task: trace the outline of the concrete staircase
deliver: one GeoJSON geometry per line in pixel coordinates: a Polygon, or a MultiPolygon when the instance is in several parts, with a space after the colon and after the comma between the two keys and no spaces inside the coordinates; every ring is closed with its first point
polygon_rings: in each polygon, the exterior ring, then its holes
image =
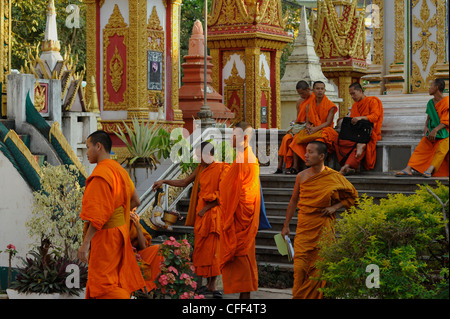
{"type": "MultiPolygon", "coordinates": [[[[273,238],[276,234],[280,232],[283,226],[287,208],[290,200],[295,182],[295,176],[285,175],[261,174],[260,178],[263,189],[266,211],[272,229],[259,231],[256,238],[256,248],[257,262],[262,265],[268,264],[282,268],[292,268],[292,263],[289,263],[287,257],[279,254],[273,238]]],[[[382,198],[386,198],[388,194],[402,193],[406,195],[412,195],[418,188],[417,184],[428,184],[432,186],[436,184],[435,180],[431,180],[423,177],[399,178],[390,175],[375,173],[364,173],[360,175],[349,176],[348,179],[355,187],[360,195],[365,194],[370,197],[373,197],[376,203],[382,198]]],[[[189,227],[183,226],[183,220],[174,226],[174,235],[180,235],[193,232],[193,228],[189,227]]],[[[177,206],[177,209],[185,218],[189,207],[189,198],[185,198],[180,201],[177,206]]],[[[297,222],[297,218],[295,215],[290,224],[291,234],[291,239],[293,239],[297,222]]],[[[449,184],[448,178],[438,179],[445,185],[449,184]]],[[[338,219],[340,214],[344,210],[338,212],[338,219]]]]}

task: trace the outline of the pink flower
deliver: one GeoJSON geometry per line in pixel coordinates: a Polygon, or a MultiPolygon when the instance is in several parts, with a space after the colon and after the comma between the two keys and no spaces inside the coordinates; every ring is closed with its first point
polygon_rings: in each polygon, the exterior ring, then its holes
{"type": "Polygon", "coordinates": [[[189,299],[189,294],[186,292],[184,292],[180,297],[180,299],[189,299]]]}
{"type": "Polygon", "coordinates": [[[17,248],[13,245],[11,244],[9,244],[8,246],[7,244],[7,249],[14,250],[17,248]]]}
{"type": "Polygon", "coordinates": [[[177,240],[175,238],[171,236],[170,238],[169,236],[169,240],[171,240],[173,242],[177,240]]]}
{"type": "Polygon", "coordinates": [[[190,246],[190,245],[187,239],[183,239],[182,242],[187,245],[190,246]]]}
{"type": "Polygon", "coordinates": [[[181,250],[180,249],[176,249],[174,252],[174,255],[178,256],[181,255],[181,250]]]}
{"type": "Polygon", "coordinates": [[[168,279],[167,275],[161,275],[159,279],[159,282],[164,286],[166,286],[169,282],[168,283],[168,279]]]}
{"type": "Polygon", "coordinates": [[[196,281],[192,281],[191,284],[190,284],[193,289],[196,289],[197,287],[197,282],[196,281]]]}
{"type": "Polygon", "coordinates": [[[175,241],[174,243],[173,241],[173,245],[176,247],[180,247],[182,245],[177,241],[175,241]]]}
{"type": "Polygon", "coordinates": [[[174,275],[175,274],[169,273],[167,275],[168,280],[170,283],[174,283],[176,279],[174,275]]]}
{"type": "Polygon", "coordinates": [[[196,270],[194,265],[192,263],[190,266],[190,270],[193,272],[195,272],[195,270],[196,270]]]}
{"type": "Polygon", "coordinates": [[[169,266],[168,269],[169,272],[172,272],[176,274],[177,275],[178,275],[178,271],[175,267],[171,266],[169,266]]]}
{"type": "Polygon", "coordinates": [[[194,299],[204,299],[205,298],[204,295],[196,295],[195,294],[194,299]]]}
{"type": "Polygon", "coordinates": [[[172,246],[173,245],[172,241],[166,240],[165,240],[163,244],[168,246],[172,246]]]}
{"type": "Polygon", "coordinates": [[[188,275],[188,274],[184,273],[180,275],[180,279],[186,279],[191,277],[188,275]]]}

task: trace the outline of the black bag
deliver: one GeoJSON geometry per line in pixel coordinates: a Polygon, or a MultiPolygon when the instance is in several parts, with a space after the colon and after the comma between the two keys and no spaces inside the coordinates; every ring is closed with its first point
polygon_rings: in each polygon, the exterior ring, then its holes
{"type": "Polygon", "coordinates": [[[339,137],[340,140],[348,140],[353,141],[357,143],[363,143],[367,144],[371,139],[371,135],[373,128],[373,123],[367,120],[359,120],[354,126],[351,122],[352,118],[350,117],[344,117],[342,121],[339,137]]]}

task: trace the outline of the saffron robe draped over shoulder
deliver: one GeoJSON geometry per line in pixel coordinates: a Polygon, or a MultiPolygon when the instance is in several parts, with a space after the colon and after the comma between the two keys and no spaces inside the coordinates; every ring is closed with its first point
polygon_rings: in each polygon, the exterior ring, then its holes
{"type": "MultiPolygon", "coordinates": [[[[337,112],[337,106],[325,95],[319,105],[316,104],[316,100],[315,98],[310,101],[307,113],[307,117],[310,123],[316,127],[326,122],[330,110],[334,110],[333,114],[337,112]]],[[[316,139],[327,144],[327,146],[331,148],[335,139],[337,133],[334,129],[334,124],[332,121],[330,125],[320,130],[321,134],[320,135],[322,136],[316,139]]],[[[307,143],[297,143],[296,139],[297,133],[293,138],[292,142],[289,146],[293,152],[295,152],[304,162],[305,156],[307,143]]]]}
{"type": "MultiPolygon", "coordinates": [[[[282,157],[285,164],[286,169],[291,168],[293,161],[293,156],[292,149],[289,147],[293,140],[293,136],[291,133],[287,133],[283,138],[278,152],[278,155],[282,157]]],[[[315,99],[315,95],[312,93],[308,98],[301,102],[299,106],[298,115],[295,123],[301,123],[306,121],[306,110],[308,105],[310,104],[311,100],[315,99]]]]}
{"type": "Polygon", "coordinates": [[[309,178],[300,184],[300,189],[298,205],[298,220],[294,242],[294,274],[293,299],[313,299],[322,298],[322,294],[317,289],[325,286],[325,282],[312,279],[309,277],[317,277],[320,271],[314,266],[318,258],[319,249],[317,245],[321,236],[329,236],[330,241],[334,239],[334,234],[333,223],[336,216],[322,216],[321,210],[340,202],[347,208],[353,206],[358,195],[357,191],[351,183],[341,174],[330,168],[326,167],[323,171],[309,178]]]}
{"type": "Polygon", "coordinates": [[[134,185],[125,169],[120,164],[113,160],[105,159],[98,164],[86,182],[86,186],[82,202],[81,219],[89,222],[97,230],[91,241],[88,269],[88,279],[86,289],[86,298],[129,298],[131,293],[144,287],[145,283],[133,252],[129,235],[130,221],[130,201],[135,189],[134,185]],[[121,222],[115,223],[112,219],[117,220],[117,212],[123,214],[120,218],[121,222]]]}
{"type": "Polygon", "coordinates": [[[255,250],[255,238],[258,230],[259,224],[261,197],[259,177],[259,165],[251,147],[247,147],[243,153],[238,153],[236,159],[231,166],[228,172],[221,181],[219,186],[220,204],[222,212],[222,230],[220,238],[220,259],[222,274],[224,293],[228,294],[232,293],[256,291],[258,287],[258,277],[255,250]]]}
{"type": "MultiPolygon", "coordinates": [[[[146,243],[146,248],[137,249],[138,253],[144,262],[144,265],[141,266],[141,273],[144,273],[144,278],[147,290],[150,291],[156,288],[156,284],[154,282],[157,278],[160,273],[160,264],[164,259],[159,253],[160,245],[151,245],[152,237],[145,229],[142,225],[139,225],[143,233],[146,243]]],[[[132,246],[136,248],[139,244],[138,235],[136,227],[134,223],[130,223],[130,238],[132,246]]]]}
{"type": "Polygon", "coordinates": [[[197,213],[209,203],[219,199],[219,185],[220,181],[228,171],[230,165],[226,163],[213,162],[201,171],[199,175],[199,188],[194,229],[194,250],[192,259],[196,274],[205,278],[217,276],[221,274],[220,269],[220,254],[221,216],[221,210],[219,205],[208,210],[202,217],[197,213]]]}
{"type": "MultiPolygon", "coordinates": [[[[354,169],[357,169],[363,158],[364,160],[363,164],[366,170],[370,170],[375,167],[376,159],[376,147],[377,141],[381,140],[381,128],[383,120],[383,109],[382,102],[376,97],[365,97],[361,101],[353,103],[351,110],[350,117],[355,117],[366,116],[370,122],[374,124],[371,136],[371,140],[366,144],[365,155],[356,158],[356,149],[354,149],[347,159],[346,163],[341,163],[341,165],[348,164],[354,169]]],[[[353,149],[355,142],[351,141],[341,140],[338,141],[337,135],[334,142],[337,156],[339,161],[341,161],[345,155],[353,149]]]]}
{"type": "MultiPolygon", "coordinates": [[[[449,176],[449,138],[436,139],[434,142],[429,141],[427,137],[423,137],[413,153],[408,163],[409,166],[420,173],[424,173],[431,164],[435,167],[435,169],[432,176],[441,177],[449,176]]],[[[432,99],[428,102],[427,113],[431,113],[433,111],[430,107],[434,107],[441,123],[445,125],[444,129],[447,133],[442,136],[448,136],[449,126],[449,96],[442,98],[435,106],[432,99]]],[[[436,119],[433,124],[429,127],[430,131],[439,124],[436,119]]]]}

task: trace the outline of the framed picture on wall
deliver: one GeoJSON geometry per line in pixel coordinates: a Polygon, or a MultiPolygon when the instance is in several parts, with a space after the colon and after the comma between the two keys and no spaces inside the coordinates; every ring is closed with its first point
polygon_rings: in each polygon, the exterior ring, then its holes
{"type": "Polygon", "coordinates": [[[163,53],[156,51],[148,51],[147,58],[147,84],[148,90],[162,90],[163,86],[163,53]]]}

